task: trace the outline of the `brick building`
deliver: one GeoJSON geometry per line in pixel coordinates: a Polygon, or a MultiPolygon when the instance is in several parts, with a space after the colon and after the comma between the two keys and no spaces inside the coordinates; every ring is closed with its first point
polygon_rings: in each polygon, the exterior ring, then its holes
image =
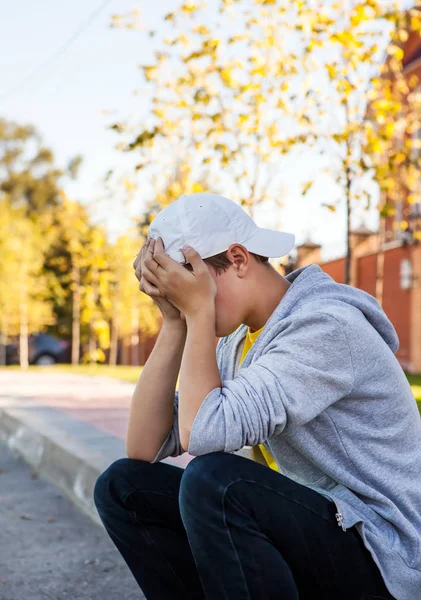
{"type": "MultiPolygon", "coordinates": [[[[351,245],[353,252],[351,267],[351,284],[377,297],[376,290],[377,272],[380,260],[383,260],[382,307],[396,329],[400,342],[396,356],[405,370],[411,373],[421,372],[421,246],[417,241],[393,240],[386,242],[382,248],[383,252],[379,252],[379,236],[377,232],[373,232],[361,226],[351,234],[351,245]]],[[[345,283],[345,257],[325,262],[321,261],[321,246],[309,241],[297,247],[297,260],[292,268],[298,268],[315,262],[338,283],[345,283]]]]}
{"type": "MultiPolygon", "coordinates": [[[[404,196],[396,206],[395,215],[387,217],[384,222],[385,231],[382,243],[379,234],[362,226],[352,232],[351,237],[352,258],[350,284],[363,290],[376,297],[396,329],[401,344],[396,354],[403,368],[410,373],[421,373],[421,244],[412,236],[413,232],[421,230],[421,191],[420,202],[409,204],[404,196]],[[403,231],[398,225],[403,220],[409,224],[403,231]]],[[[289,269],[316,263],[339,283],[344,283],[345,275],[345,257],[325,262],[321,261],[321,246],[309,241],[297,247],[297,258],[293,265],[289,264],[289,269]]],[[[419,34],[413,32],[404,45],[404,73],[408,75],[416,74],[421,82],[421,40],[419,34]]]]}

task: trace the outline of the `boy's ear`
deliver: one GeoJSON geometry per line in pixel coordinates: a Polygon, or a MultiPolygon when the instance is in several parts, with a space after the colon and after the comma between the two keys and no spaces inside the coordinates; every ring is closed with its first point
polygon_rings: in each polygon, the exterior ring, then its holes
{"type": "Polygon", "coordinates": [[[248,269],[250,261],[250,256],[248,251],[240,244],[233,244],[227,251],[227,255],[229,259],[233,264],[234,269],[237,271],[237,275],[241,277],[245,275],[248,269]]]}

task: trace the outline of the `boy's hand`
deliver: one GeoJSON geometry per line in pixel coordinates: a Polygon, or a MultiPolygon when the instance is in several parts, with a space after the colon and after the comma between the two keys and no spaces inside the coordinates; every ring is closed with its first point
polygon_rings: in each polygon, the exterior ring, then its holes
{"type": "Polygon", "coordinates": [[[204,262],[196,251],[190,247],[183,248],[183,254],[192,267],[192,272],[167,255],[164,250],[162,239],[150,241],[153,247],[152,257],[150,251],[145,258],[146,269],[144,275],[148,282],[158,289],[162,297],[168,300],[184,314],[186,318],[207,309],[214,310],[217,289],[215,281],[204,262]]]}
{"type": "MultiPolygon", "coordinates": [[[[145,263],[145,259],[152,257],[153,244],[150,243],[155,241],[149,239],[140,250],[133,263],[133,267],[135,270],[135,275],[139,282],[139,289],[151,297],[153,301],[159,308],[163,316],[164,322],[173,322],[185,325],[184,315],[173,305],[163,297],[158,288],[145,277],[149,271],[145,263]]],[[[149,272],[149,277],[151,280],[151,275],[149,272]]]]}

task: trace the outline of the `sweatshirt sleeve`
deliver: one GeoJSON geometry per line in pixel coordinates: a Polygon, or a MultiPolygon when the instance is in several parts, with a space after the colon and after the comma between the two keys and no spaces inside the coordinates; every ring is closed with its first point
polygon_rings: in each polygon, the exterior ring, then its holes
{"type": "Polygon", "coordinates": [[[218,451],[233,452],[245,446],[262,443],[272,436],[280,434],[288,425],[299,426],[305,425],[334,403],[350,393],[354,385],[354,372],[348,342],[341,323],[337,319],[326,312],[320,311],[292,318],[268,344],[263,355],[246,367],[241,367],[235,379],[224,381],[222,387],[211,390],[200,406],[192,425],[188,452],[194,456],[218,451]]]}
{"type": "Polygon", "coordinates": [[[174,396],[174,416],[173,425],[166,439],[159,450],[152,463],[158,462],[168,457],[174,457],[179,456],[185,452],[181,445],[179,432],[178,411],[178,389],[174,396]]]}

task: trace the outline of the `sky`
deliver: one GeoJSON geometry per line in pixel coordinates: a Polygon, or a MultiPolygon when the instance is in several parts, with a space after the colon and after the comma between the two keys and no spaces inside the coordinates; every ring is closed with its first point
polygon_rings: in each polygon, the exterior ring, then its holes
{"type": "MultiPolygon", "coordinates": [[[[144,87],[138,64],[147,64],[167,29],[162,17],[176,6],[176,0],[138,1],[111,0],[66,50],[44,68],[39,68],[70,38],[87,23],[88,16],[105,4],[104,0],[75,0],[65,3],[52,0],[6,2],[0,0],[0,117],[35,125],[47,146],[52,149],[60,166],[65,166],[70,158],[80,153],[84,158],[77,183],[66,183],[65,189],[72,198],[85,202],[98,198],[103,190],[101,182],[109,168],[130,169],[133,158],[116,150],[119,137],[107,127],[115,119],[132,115],[139,119],[148,109],[148,94],[133,95],[133,89],[144,87]],[[153,39],[143,32],[109,28],[111,15],[128,12],[134,8],[138,8],[147,27],[158,32],[153,39]]],[[[324,260],[340,256],[345,252],[345,208],[332,213],[319,204],[330,199],[332,187],[322,180],[303,198],[297,180],[319,168],[317,162],[299,156],[285,175],[287,191],[283,209],[275,211],[269,206],[256,214],[257,225],[277,228],[294,233],[297,245],[308,238],[323,245],[324,260]]],[[[117,199],[97,209],[105,213],[99,217],[113,234],[121,232],[130,224],[130,217],[141,214],[144,199],[140,189],[130,206],[125,206],[117,199]]],[[[378,218],[374,209],[354,216],[354,225],[359,226],[362,217],[366,226],[377,229],[378,218]]]]}

